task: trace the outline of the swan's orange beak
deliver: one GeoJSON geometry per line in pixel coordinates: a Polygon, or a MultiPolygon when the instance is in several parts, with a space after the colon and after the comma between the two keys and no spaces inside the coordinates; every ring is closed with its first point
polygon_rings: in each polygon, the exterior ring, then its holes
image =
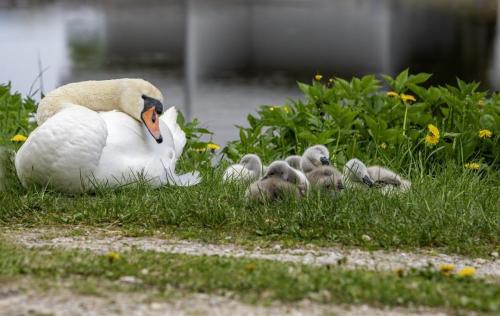
{"type": "Polygon", "coordinates": [[[160,126],[159,115],[155,112],[155,107],[151,107],[151,108],[145,111],[141,114],[142,119],[148,130],[153,137],[156,141],[158,143],[162,143],[162,136],[160,132],[160,126]]]}

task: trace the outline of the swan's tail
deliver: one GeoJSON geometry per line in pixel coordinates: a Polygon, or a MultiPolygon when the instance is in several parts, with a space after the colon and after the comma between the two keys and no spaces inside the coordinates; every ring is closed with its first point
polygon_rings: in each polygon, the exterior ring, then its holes
{"type": "Polygon", "coordinates": [[[194,171],[194,172],[185,173],[185,174],[178,175],[172,172],[167,172],[167,179],[166,179],[169,184],[180,186],[192,186],[200,183],[201,182],[201,178],[198,171],[194,171]]]}

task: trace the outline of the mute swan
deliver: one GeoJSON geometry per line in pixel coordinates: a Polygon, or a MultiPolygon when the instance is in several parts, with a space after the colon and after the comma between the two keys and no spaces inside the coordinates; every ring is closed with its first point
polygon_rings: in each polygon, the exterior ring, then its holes
{"type": "Polygon", "coordinates": [[[315,168],[321,166],[330,164],[329,157],[329,151],[325,146],[321,145],[314,145],[316,146],[309,147],[304,153],[301,158],[300,166],[302,171],[306,174],[311,171],[315,168]]]}
{"type": "Polygon", "coordinates": [[[308,191],[310,187],[310,185],[309,181],[304,173],[301,168],[301,161],[302,157],[297,155],[294,155],[287,157],[285,161],[295,172],[300,178],[300,181],[302,185],[306,188],[306,191],[308,191]]]}
{"type": "Polygon", "coordinates": [[[266,199],[275,200],[284,196],[288,193],[296,197],[300,197],[304,196],[306,192],[306,188],[297,174],[294,169],[289,166],[285,161],[274,161],[269,167],[264,177],[256,181],[250,185],[245,194],[247,198],[254,199],[266,199]]]}
{"type": "Polygon", "coordinates": [[[344,167],[343,172],[343,181],[345,186],[349,188],[358,187],[367,187],[365,186],[372,187],[374,184],[374,180],[370,177],[366,165],[358,159],[355,158],[348,161],[344,167]]]}
{"type": "Polygon", "coordinates": [[[329,190],[338,191],[343,190],[344,186],[342,177],[342,173],[335,168],[331,166],[322,166],[316,168],[312,171],[306,174],[309,181],[312,186],[329,190]]]}
{"type": "Polygon", "coordinates": [[[290,166],[297,170],[302,170],[300,164],[301,166],[301,161],[302,157],[298,155],[292,155],[288,157],[285,160],[290,166]]]}
{"type": "Polygon", "coordinates": [[[400,192],[404,192],[408,191],[411,187],[411,182],[407,180],[403,179],[397,174],[391,170],[380,166],[371,166],[367,168],[367,172],[374,181],[376,185],[381,186],[382,193],[385,194],[391,193],[396,190],[400,192]]]}
{"type": "MultiPolygon", "coordinates": [[[[268,168],[269,168],[274,164],[275,168],[287,169],[288,171],[289,172],[294,174],[294,177],[297,177],[299,186],[304,189],[304,193],[308,192],[310,188],[310,183],[305,174],[299,169],[297,169],[292,166],[287,162],[285,161],[277,160],[272,163],[268,168]]],[[[270,171],[267,169],[266,174],[270,171]]]]}
{"type": "Polygon", "coordinates": [[[316,145],[306,149],[306,150],[301,158],[301,165],[307,178],[312,186],[339,191],[343,189],[342,176],[340,172],[334,167],[330,166],[329,153],[328,149],[322,145],[316,145]]]}
{"type": "Polygon", "coordinates": [[[67,192],[78,192],[90,190],[95,183],[112,187],[133,182],[141,174],[154,188],[165,184],[186,185],[196,185],[200,180],[197,172],[180,175],[175,175],[175,165],[181,154],[186,141],[185,135],[176,122],[177,112],[173,107],[160,116],[164,111],[162,93],[150,83],[141,79],[118,79],[112,80],[78,82],[62,86],[49,93],[40,103],[36,115],[38,126],[31,134],[16,154],[15,163],[18,176],[24,186],[35,185],[48,185],[57,190],[67,192]]]}
{"type": "Polygon", "coordinates": [[[262,174],[262,164],[261,160],[257,155],[253,154],[247,154],[241,158],[239,164],[235,164],[228,167],[225,171],[223,175],[223,181],[243,181],[254,180],[260,178],[262,174]]]}

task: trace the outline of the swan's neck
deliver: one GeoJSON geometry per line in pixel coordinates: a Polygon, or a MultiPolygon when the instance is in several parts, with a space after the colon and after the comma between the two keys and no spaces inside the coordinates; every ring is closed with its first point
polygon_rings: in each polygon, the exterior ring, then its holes
{"type": "Polygon", "coordinates": [[[105,80],[103,81],[90,81],[68,84],[60,87],[50,92],[40,103],[37,110],[37,121],[38,125],[43,124],[49,118],[64,108],[73,105],[83,106],[95,111],[108,111],[120,109],[120,96],[122,92],[122,87],[117,80],[105,80]]]}

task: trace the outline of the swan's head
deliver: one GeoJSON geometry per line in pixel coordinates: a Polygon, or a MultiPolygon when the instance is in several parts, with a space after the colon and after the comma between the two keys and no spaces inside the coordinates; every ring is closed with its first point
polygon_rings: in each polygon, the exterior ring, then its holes
{"type": "Polygon", "coordinates": [[[259,176],[259,178],[262,173],[262,164],[261,160],[258,155],[252,154],[248,154],[244,156],[240,159],[240,164],[244,166],[248,169],[255,172],[259,176]]]}
{"type": "Polygon", "coordinates": [[[160,122],[159,117],[166,110],[163,104],[163,97],[161,92],[157,88],[147,81],[140,79],[120,79],[121,90],[120,107],[123,111],[139,121],[143,122],[150,133],[157,142],[161,143],[163,139],[160,130],[160,122]]]}
{"type": "Polygon", "coordinates": [[[345,176],[350,180],[356,182],[361,182],[371,187],[375,184],[368,172],[367,168],[364,163],[359,160],[355,158],[348,161],[344,167],[343,171],[345,176]]]}
{"type": "Polygon", "coordinates": [[[321,145],[314,145],[316,146],[309,147],[304,153],[301,159],[300,165],[302,169],[302,171],[306,173],[311,171],[315,168],[324,165],[330,165],[329,155],[329,151],[325,146],[321,145]]]}
{"type": "Polygon", "coordinates": [[[283,161],[274,161],[267,169],[265,176],[264,175],[263,180],[269,178],[278,178],[285,181],[297,184],[301,183],[300,182],[300,178],[292,167],[289,166],[287,162],[283,161]]]}

